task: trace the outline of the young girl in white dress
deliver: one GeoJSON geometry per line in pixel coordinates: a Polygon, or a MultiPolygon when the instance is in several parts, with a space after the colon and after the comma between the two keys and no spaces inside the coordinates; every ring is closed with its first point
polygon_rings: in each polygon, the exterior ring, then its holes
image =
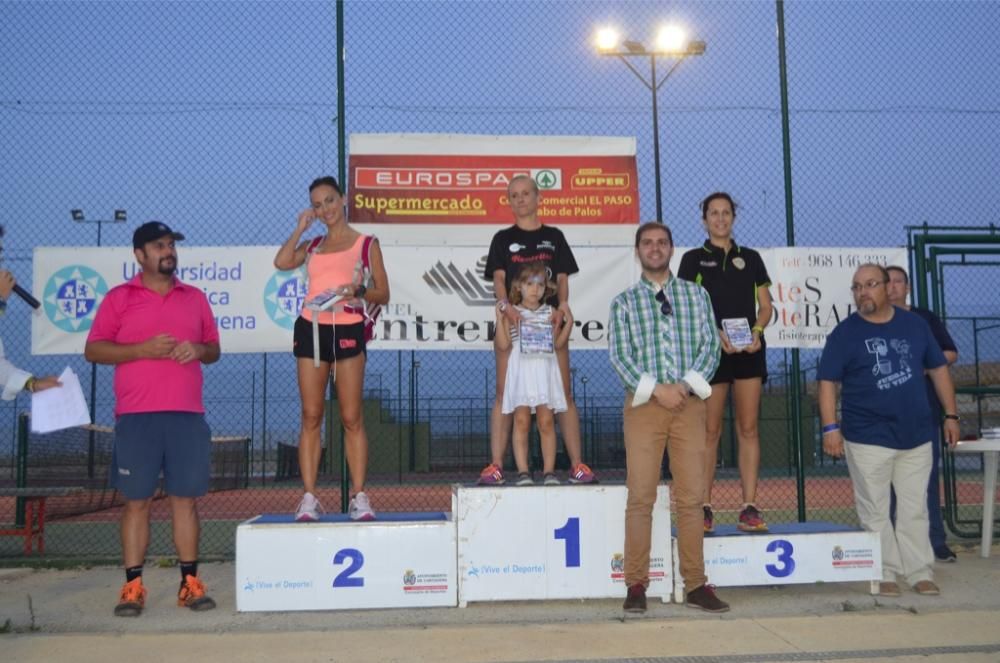
{"type": "Polygon", "coordinates": [[[511,328],[498,308],[494,343],[497,350],[510,350],[501,409],[504,414],[514,413],[512,444],[518,475],[517,485],[530,485],[534,483],[529,470],[528,442],[532,412],[536,415],[541,444],[544,482],[547,486],[560,483],[555,474],[556,448],[557,442],[553,414],[567,409],[561,376],[554,350],[567,344],[572,327],[572,320],[568,316],[562,327],[549,335],[542,331],[547,324],[551,329],[553,308],[544,302],[556,292],[556,285],[548,279],[546,267],[538,262],[523,267],[511,285],[510,304],[516,307],[520,317],[519,328],[511,328]],[[546,347],[545,338],[551,338],[552,347],[546,347]],[[537,341],[522,344],[522,340],[532,338],[537,341]]]}

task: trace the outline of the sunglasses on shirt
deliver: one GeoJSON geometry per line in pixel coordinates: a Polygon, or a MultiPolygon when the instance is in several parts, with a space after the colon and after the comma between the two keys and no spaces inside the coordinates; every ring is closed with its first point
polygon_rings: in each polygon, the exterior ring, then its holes
{"type": "Polygon", "coordinates": [[[662,289],[656,293],[655,298],[660,304],[660,310],[662,314],[668,316],[672,315],[672,308],[669,301],[667,299],[663,289],[662,289]]]}

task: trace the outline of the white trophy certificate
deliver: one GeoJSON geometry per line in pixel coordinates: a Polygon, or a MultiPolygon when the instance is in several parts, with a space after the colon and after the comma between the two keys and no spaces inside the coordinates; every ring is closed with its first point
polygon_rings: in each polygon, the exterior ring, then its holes
{"type": "Polygon", "coordinates": [[[554,331],[551,321],[534,318],[523,317],[519,325],[519,333],[520,353],[525,354],[554,354],[554,331]]]}
{"type": "Polygon", "coordinates": [[[753,338],[751,328],[746,318],[730,318],[722,320],[722,326],[730,342],[730,344],[737,348],[745,348],[751,346],[753,342],[753,338]]]}

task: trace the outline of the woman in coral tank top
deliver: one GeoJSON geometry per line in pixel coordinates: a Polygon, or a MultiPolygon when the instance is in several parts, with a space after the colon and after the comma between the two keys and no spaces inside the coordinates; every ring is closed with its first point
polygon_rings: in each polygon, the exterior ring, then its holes
{"type": "Polygon", "coordinates": [[[315,180],[309,187],[311,206],[299,214],[295,230],[279,250],[273,263],[278,270],[291,270],[307,263],[308,281],[307,301],[323,291],[334,290],[342,298],[331,310],[316,312],[304,308],[295,323],[293,349],[296,360],[302,410],[298,457],[305,493],[295,513],[296,521],[317,521],[323,508],[316,497],[316,485],[321,449],[320,431],[323,418],[326,384],[333,373],[345,438],[346,453],[352,485],[349,515],[354,520],[374,520],[375,515],[364,491],[368,457],[368,443],[362,415],[362,398],[366,353],[363,311],[366,303],[385,304],[389,301],[389,287],[383,259],[377,240],[372,238],[370,248],[370,283],[362,283],[362,250],[366,238],[349,226],[345,218],[343,194],[336,180],[327,176],[315,180]],[[302,236],[315,220],[324,224],[326,233],[322,240],[302,241],[302,236]],[[318,316],[320,366],[315,367],[312,334],[312,316],[318,316]]]}

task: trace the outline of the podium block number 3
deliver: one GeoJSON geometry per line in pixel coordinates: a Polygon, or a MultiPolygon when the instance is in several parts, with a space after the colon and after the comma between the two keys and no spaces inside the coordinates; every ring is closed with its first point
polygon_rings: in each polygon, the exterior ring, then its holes
{"type": "Polygon", "coordinates": [[[554,530],[554,539],[561,539],[565,541],[565,565],[567,568],[580,566],[580,523],[578,517],[570,517],[564,526],[554,530]]]}
{"type": "Polygon", "coordinates": [[[355,573],[361,569],[364,563],[364,557],[360,550],[349,548],[338,550],[333,559],[333,564],[338,565],[343,564],[346,560],[350,562],[349,566],[336,576],[332,584],[333,588],[364,587],[364,577],[353,577],[355,573]]]}
{"type": "Polygon", "coordinates": [[[789,576],[795,571],[795,562],[792,556],[794,550],[790,541],[777,539],[770,542],[765,550],[768,552],[778,552],[776,564],[767,564],[765,568],[768,574],[777,578],[784,578],[789,576]]]}

